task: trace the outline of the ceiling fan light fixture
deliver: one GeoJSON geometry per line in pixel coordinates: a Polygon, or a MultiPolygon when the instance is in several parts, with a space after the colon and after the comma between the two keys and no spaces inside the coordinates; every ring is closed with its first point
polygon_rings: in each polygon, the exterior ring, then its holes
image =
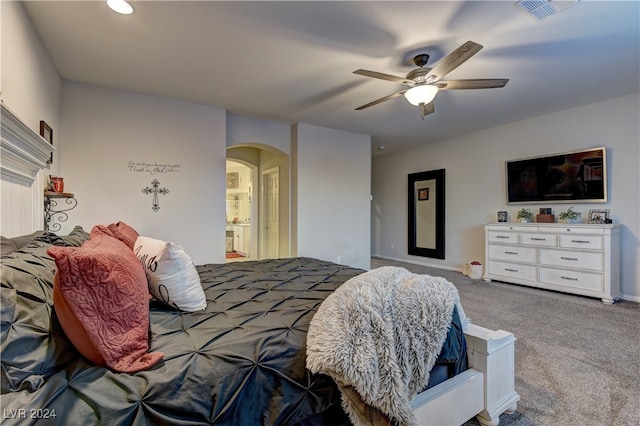
{"type": "Polygon", "coordinates": [[[132,7],[127,1],[123,0],[107,0],[107,5],[114,11],[118,13],[127,15],[132,13],[133,12],[133,8],[132,7]]]}
{"type": "Polygon", "coordinates": [[[413,105],[418,106],[432,102],[438,92],[438,87],[433,85],[421,85],[410,88],[406,91],[404,95],[408,102],[413,105]]]}

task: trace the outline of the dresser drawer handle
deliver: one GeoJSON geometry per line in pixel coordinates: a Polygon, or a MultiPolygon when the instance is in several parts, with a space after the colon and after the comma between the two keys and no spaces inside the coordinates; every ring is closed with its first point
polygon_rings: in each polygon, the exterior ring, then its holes
{"type": "Polygon", "coordinates": [[[512,272],[513,272],[517,273],[518,271],[517,269],[505,268],[505,271],[512,272]]]}
{"type": "Polygon", "coordinates": [[[561,259],[565,260],[578,261],[578,258],[574,258],[561,256],[561,259]]]}
{"type": "Polygon", "coordinates": [[[511,255],[516,255],[520,254],[518,252],[510,251],[506,251],[503,253],[511,255]]]}
{"type": "Polygon", "coordinates": [[[571,242],[576,243],[587,243],[587,244],[591,242],[588,240],[571,240],[571,242]]]}
{"type": "Polygon", "coordinates": [[[532,237],[531,240],[534,241],[546,241],[546,238],[532,237]]]}
{"type": "Polygon", "coordinates": [[[508,239],[511,237],[507,236],[498,235],[497,237],[496,235],[496,238],[503,239],[508,239]]]}
{"type": "Polygon", "coordinates": [[[572,277],[561,276],[560,278],[561,278],[565,280],[578,281],[578,278],[572,277]]]}

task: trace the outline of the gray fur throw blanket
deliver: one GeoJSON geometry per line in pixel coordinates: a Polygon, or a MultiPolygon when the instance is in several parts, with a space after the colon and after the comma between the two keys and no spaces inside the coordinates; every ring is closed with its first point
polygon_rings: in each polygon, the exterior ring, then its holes
{"type": "Polygon", "coordinates": [[[464,328],[468,322],[460,304],[457,289],[445,278],[414,274],[401,267],[381,267],[349,279],[323,302],[311,321],[307,338],[307,367],[311,372],[329,375],[336,383],[342,394],[342,405],[354,425],[414,425],[416,420],[410,405],[412,400],[428,384],[429,374],[445,341],[452,318],[453,309],[456,305],[464,328]]]}

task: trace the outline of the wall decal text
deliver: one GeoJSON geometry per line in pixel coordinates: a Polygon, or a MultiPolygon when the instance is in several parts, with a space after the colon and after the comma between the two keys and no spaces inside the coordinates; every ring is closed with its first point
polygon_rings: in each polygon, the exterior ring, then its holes
{"type": "Polygon", "coordinates": [[[153,175],[160,173],[172,173],[181,172],[181,164],[155,163],[140,162],[132,161],[128,161],[128,168],[130,172],[139,173],[147,173],[153,175]]]}

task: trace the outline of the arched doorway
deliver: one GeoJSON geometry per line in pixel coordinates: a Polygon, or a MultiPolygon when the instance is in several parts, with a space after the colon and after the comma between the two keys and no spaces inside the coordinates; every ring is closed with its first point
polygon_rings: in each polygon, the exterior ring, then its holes
{"type": "Polygon", "coordinates": [[[227,148],[227,177],[232,181],[227,183],[227,236],[225,250],[227,254],[227,261],[255,260],[290,256],[289,229],[289,192],[289,156],[281,151],[271,147],[259,144],[241,144],[227,148]],[[235,186],[236,172],[238,179],[236,191],[228,186],[235,186]],[[233,255],[229,256],[230,241],[237,244],[231,246],[233,255]]]}
{"type": "Polygon", "coordinates": [[[254,193],[256,167],[239,160],[232,160],[226,159],[226,225],[225,256],[227,261],[251,260],[257,258],[256,233],[254,223],[258,213],[254,193]]]}

